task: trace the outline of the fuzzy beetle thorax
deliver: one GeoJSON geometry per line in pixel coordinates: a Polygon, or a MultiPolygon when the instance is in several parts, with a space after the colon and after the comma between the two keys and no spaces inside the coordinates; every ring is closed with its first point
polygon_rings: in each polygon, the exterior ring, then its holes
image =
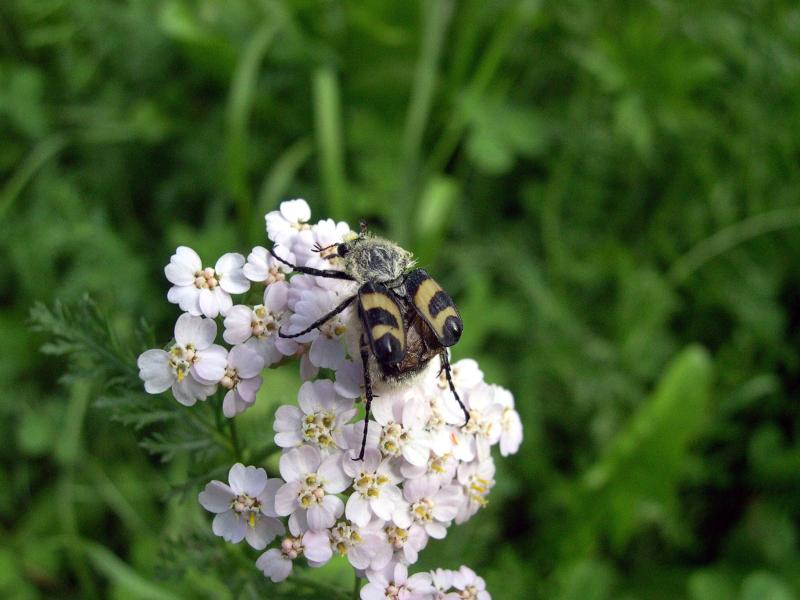
{"type": "Polygon", "coordinates": [[[356,239],[351,243],[344,260],[345,271],[352,276],[357,282],[362,283],[369,281],[385,283],[399,279],[412,263],[411,254],[399,246],[385,239],[372,237],[356,239]]]}

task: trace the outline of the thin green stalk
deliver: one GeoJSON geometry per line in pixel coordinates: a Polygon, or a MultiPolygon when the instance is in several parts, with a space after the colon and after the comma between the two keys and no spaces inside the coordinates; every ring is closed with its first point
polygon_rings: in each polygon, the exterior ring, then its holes
{"type": "Polygon", "coordinates": [[[237,462],[241,462],[242,454],[240,445],[235,417],[228,420],[229,424],[230,436],[233,449],[234,456],[237,462]]]}
{"type": "Polygon", "coordinates": [[[344,144],[342,130],[342,121],[339,83],[334,69],[328,65],[316,70],[313,76],[313,87],[316,133],[323,187],[328,205],[329,212],[337,219],[346,219],[348,215],[345,199],[346,181],[344,166],[344,144]]]}
{"type": "Polygon", "coordinates": [[[393,224],[394,236],[399,240],[409,240],[408,227],[415,208],[417,194],[418,173],[423,137],[432,106],[442,51],[453,9],[453,0],[436,0],[426,5],[427,9],[424,13],[423,33],[419,59],[417,65],[406,120],[403,144],[404,184],[402,195],[405,200],[401,210],[395,210],[392,214],[397,215],[393,224]]]}
{"type": "MultiPolygon", "coordinates": [[[[480,97],[491,82],[501,65],[518,31],[527,23],[525,2],[518,2],[516,6],[508,10],[498,25],[464,94],[475,97],[480,97]]],[[[453,110],[451,119],[430,155],[426,167],[426,173],[439,173],[447,163],[462,137],[466,124],[459,110],[453,110]]]]}
{"type": "Polygon", "coordinates": [[[76,382],[71,388],[67,422],[59,444],[58,456],[62,464],[62,473],[59,483],[59,502],[57,502],[59,521],[65,538],[68,542],[65,547],[68,562],[79,584],[82,597],[89,598],[99,598],[99,593],[82,551],[81,541],[74,495],[76,466],[81,460],[82,450],[80,441],[83,427],[83,418],[91,398],[89,385],[84,382],[76,382]]]}
{"type": "Polygon", "coordinates": [[[363,581],[356,572],[355,574],[355,578],[353,592],[352,596],[353,600],[359,600],[360,596],[360,590],[362,586],[363,581]]]}
{"type": "Polygon", "coordinates": [[[298,171],[313,153],[313,142],[308,138],[302,138],[287,148],[278,158],[262,182],[259,193],[251,229],[251,242],[254,244],[263,239],[264,233],[264,224],[263,215],[274,209],[293,181],[298,171]]]}
{"type": "Polygon", "coordinates": [[[249,40],[234,73],[231,84],[226,113],[227,136],[226,145],[229,190],[234,200],[238,217],[244,229],[250,216],[252,195],[247,182],[248,152],[247,128],[254,101],[259,69],[269,47],[277,32],[277,27],[274,22],[269,22],[258,29],[249,40]]]}
{"type": "Polygon", "coordinates": [[[773,210],[747,218],[740,222],[723,229],[697,244],[675,262],[668,272],[669,279],[676,283],[681,283],[707,262],[740,244],[760,235],[783,229],[800,226],[800,208],[796,207],[773,210]]]}
{"type": "Polygon", "coordinates": [[[0,218],[4,217],[24,188],[26,184],[32,180],[35,175],[49,160],[55,156],[65,147],[67,141],[62,135],[54,135],[39,142],[22,162],[0,191],[0,218]]]}

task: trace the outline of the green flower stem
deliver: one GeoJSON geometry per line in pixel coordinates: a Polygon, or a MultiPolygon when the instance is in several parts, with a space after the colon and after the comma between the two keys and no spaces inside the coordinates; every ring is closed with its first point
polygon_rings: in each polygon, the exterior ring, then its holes
{"type": "Polygon", "coordinates": [[[241,456],[242,456],[240,444],[238,437],[236,422],[235,418],[231,418],[229,421],[230,436],[233,449],[234,456],[237,462],[241,462],[241,456]]]}
{"type": "Polygon", "coordinates": [[[352,596],[353,600],[358,600],[360,597],[360,590],[362,586],[363,580],[359,577],[357,573],[355,573],[355,578],[353,592],[352,596]]]}

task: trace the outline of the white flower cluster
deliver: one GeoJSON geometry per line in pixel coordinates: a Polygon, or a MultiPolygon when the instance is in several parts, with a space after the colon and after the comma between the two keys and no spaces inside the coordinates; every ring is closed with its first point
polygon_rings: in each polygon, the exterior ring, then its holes
{"type": "MultiPolygon", "coordinates": [[[[175,325],[175,341],[169,350],[147,350],[139,358],[140,375],[149,393],[160,393],[171,387],[176,400],[188,406],[213,394],[219,385],[228,390],[222,403],[225,416],[232,417],[254,404],[263,368],[289,357],[300,357],[301,386],[297,405],[280,406],[274,419],[275,443],[281,448],[280,477],[268,478],[264,469],[236,464],[230,470],[228,484],[212,480],[198,498],[202,506],[214,514],[213,533],[235,544],[244,539],[259,551],[281,536],[279,544],[260,555],[255,565],[275,583],[289,577],[294,561],[303,557],[312,568],[324,565],[335,555],[345,556],[358,574],[368,579],[360,598],[446,599],[489,599],[483,580],[465,566],[456,572],[441,570],[408,576],[408,570],[430,538],[442,539],[451,523],[463,523],[485,505],[494,481],[495,466],[490,450],[496,444],[503,456],[517,452],[522,439],[522,426],[509,390],[486,383],[476,361],[466,359],[452,364],[452,380],[470,416],[467,423],[435,359],[416,380],[403,387],[374,382],[375,393],[363,461],[357,461],[365,422],[356,420],[357,400],[363,395],[363,371],[358,350],[360,323],[352,305],[320,327],[294,339],[278,338],[279,328],[290,334],[300,332],[358,291],[353,282],[298,274],[286,279],[289,267],[275,260],[264,247],[255,247],[246,260],[240,254],[225,254],[213,268],[204,268],[196,252],[181,246],[164,270],[172,286],[167,297],[186,311],[175,325]],[[252,283],[265,285],[262,305],[233,305],[230,295],[247,291],[252,283]],[[225,318],[222,338],[232,349],[215,344],[218,314],[225,318]],[[315,379],[321,368],[334,372],[332,379],[315,379]]],[[[326,256],[325,249],[353,235],[347,224],[324,220],[310,226],[310,209],[304,200],[292,200],[266,216],[267,232],[277,254],[290,263],[320,269],[337,269],[336,259],[326,256]]]]}

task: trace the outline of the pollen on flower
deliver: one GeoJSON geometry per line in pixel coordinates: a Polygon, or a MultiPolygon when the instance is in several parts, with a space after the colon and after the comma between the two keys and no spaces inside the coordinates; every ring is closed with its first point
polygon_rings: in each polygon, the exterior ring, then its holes
{"type": "Polygon", "coordinates": [[[422,523],[431,522],[433,518],[432,513],[434,505],[430,499],[424,498],[413,504],[412,503],[411,511],[414,518],[417,522],[422,523]]]}
{"type": "Polygon", "coordinates": [[[392,422],[386,425],[382,429],[379,447],[383,454],[389,456],[395,456],[401,454],[403,446],[408,439],[408,434],[400,424],[392,422]]]}
{"type": "Polygon", "coordinates": [[[332,544],[340,555],[345,556],[353,546],[361,543],[362,538],[358,532],[351,526],[344,522],[338,522],[331,530],[331,534],[332,544]]]}
{"type": "Polygon", "coordinates": [[[217,275],[215,271],[212,267],[205,267],[207,268],[195,272],[194,284],[197,289],[214,289],[219,283],[217,275]]]}
{"type": "Polygon", "coordinates": [[[336,416],[333,412],[321,410],[305,416],[302,421],[302,433],[304,441],[316,443],[320,448],[326,448],[334,444],[333,435],[331,430],[334,425],[336,420],[336,416]]]}
{"type": "Polygon", "coordinates": [[[300,556],[303,552],[302,538],[298,537],[288,536],[281,542],[281,552],[284,557],[290,560],[294,560],[300,556]]]}
{"type": "Polygon", "coordinates": [[[197,354],[193,345],[188,343],[185,347],[175,343],[171,348],[169,352],[169,365],[176,375],[178,382],[181,382],[189,371],[192,365],[197,359],[197,354]]]}
{"type": "Polygon", "coordinates": [[[405,529],[392,524],[384,528],[384,532],[386,533],[388,541],[393,548],[398,549],[402,549],[408,539],[408,531],[405,529]]]}

